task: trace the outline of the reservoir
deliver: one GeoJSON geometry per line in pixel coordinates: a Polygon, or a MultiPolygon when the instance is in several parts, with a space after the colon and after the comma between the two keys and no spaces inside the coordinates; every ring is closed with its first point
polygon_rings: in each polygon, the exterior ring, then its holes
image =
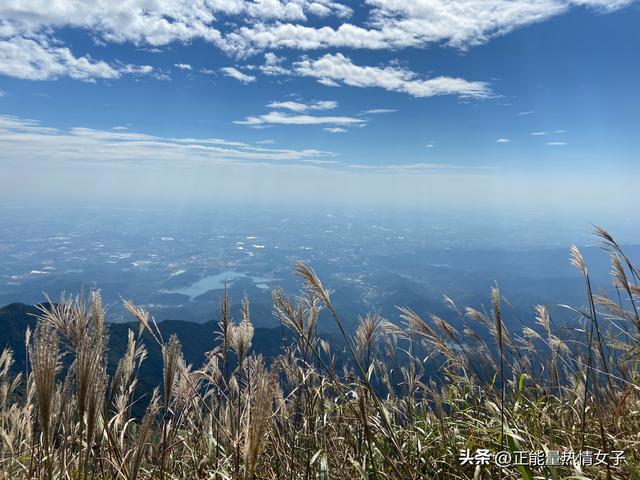
{"type": "Polygon", "coordinates": [[[268,283],[274,280],[273,278],[254,276],[239,272],[231,271],[226,271],[218,274],[207,276],[196,282],[188,286],[170,290],[165,290],[161,293],[176,293],[186,295],[192,299],[211,290],[224,289],[225,283],[229,284],[240,278],[248,278],[252,280],[257,288],[265,289],[269,289],[268,283]]]}

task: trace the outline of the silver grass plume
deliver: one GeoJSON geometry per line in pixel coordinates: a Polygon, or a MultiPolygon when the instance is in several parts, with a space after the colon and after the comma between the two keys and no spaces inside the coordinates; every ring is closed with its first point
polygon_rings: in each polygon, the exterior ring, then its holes
{"type": "Polygon", "coordinates": [[[273,375],[269,374],[265,371],[264,364],[260,355],[252,366],[252,373],[251,377],[253,398],[251,400],[246,427],[244,447],[244,459],[245,469],[244,476],[245,480],[253,480],[255,469],[262,445],[267,426],[272,414],[272,407],[274,399],[275,383],[275,379],[273,375]]]}
{"type": "Polygon", "coordinates": [[[47,323],[39,323],[33,336],[33,343],[29,348],[29,353],[33,375],[40,427],[44,438],[44,448],[47,459],[46,463],[47,469],[47,476],[50,480],[53,476],[51,460],[49,452],[52,439],[52,421],[54,400],[56,388],[56,377],[59,367],[59,340],[54,327],[47,323]]]}
{"type": "Polygon", "coordinates": [[[244,297],[242,304],[242,319],[240,323],[232,327],[231,345],[238,358],[239,367],[242,365],[247,353],[251,347],[254,332],[254,328],[250,320],[249,307],[249,302],[247,297],[244,297]]]}
{"type": "Polygon", "coordinates": [[[162,352],[163,358],[163,411],[166,416],[169,406],[173,389],[181,358],[181,346],[180,342],[174,333],[170,338],[168,345],[163,346],[162,352]]]}

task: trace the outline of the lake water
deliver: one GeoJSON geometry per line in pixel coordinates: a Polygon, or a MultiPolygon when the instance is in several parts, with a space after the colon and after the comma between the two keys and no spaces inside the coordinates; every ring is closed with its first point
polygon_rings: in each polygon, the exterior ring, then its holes
{"type": "Polygon", "coordinates": [[[227,271],[214,275],[208,276],[188,286],[170,290],[165,290],[166,293],[176,293],[186,295],[192,299],[209,291],[224,288],[225,282],[230,283],[240,278],[248,278],[252,280],[257,288],[266,289],[270,288],[268,283],[274,280],[273,278],[254,276],[248,275],[244,273],[232,271],[227,271]]]}

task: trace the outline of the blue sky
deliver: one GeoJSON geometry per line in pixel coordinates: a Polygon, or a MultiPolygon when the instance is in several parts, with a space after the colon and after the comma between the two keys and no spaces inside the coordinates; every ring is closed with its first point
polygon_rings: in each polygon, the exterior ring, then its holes
{"type": "Polygon", "coordinates": [[[168,198],[180,203],[195,199],[317,201],[329,196],[345,203],[361,201],[396,204],[511,206],[540,210],[593,208],[616,209],[627,207],[638,179],[640,39],[640,4],[625,0],[368,0],[364,2],[258,0],[132,1],[125,7],[106,1],[63,0],[55,2],[9,0],[0,6],[0,174],[4,178],[3,199],[16,203],[36,198],[43,201],[94,196],[108,202],[136,190],[141,198],[168,198]]]}

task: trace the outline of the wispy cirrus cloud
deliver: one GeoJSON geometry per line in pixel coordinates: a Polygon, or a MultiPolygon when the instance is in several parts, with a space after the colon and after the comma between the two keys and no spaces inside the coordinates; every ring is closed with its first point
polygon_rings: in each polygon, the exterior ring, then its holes
{"type": "Polygon", "coordinates": [[[254,126],[275,125],[325,125],[348,126],[362,125],[366,123],[363,119],[346,116],[327,116],[299,115],[289,114],[278,111],[273,111],[266,114],[246,117],[244,120],[237,120],[233,122],[240,125],[254,126]]]}
{"type": "Polygon", "coordinates": [[[366,114],[377,114],[392,113],[397,111],[396,109],[378,108],[374,109],[365,110],[363,113],[366,114]]]}
{"type": "Polygon", "coordinates": [[[358,65],[354,63],[346,55],[339,54],[327,54],[317,59],[304,59],[294,64],[294,70],[296,74],[315,78],[321,83],[331,86],[346,85],[357,87],[376,87],[391,91],[405,93],[415,97],[428,97],[444,95],[454,95],[470,98],[489,98],[492,94],[491,90],[487,83],[469,81],[459,78],[441,76],[425,79],[408,69],[395,66],[377,67],[358,65]]]}
{"type": "Polygon", "coordinates": [[[374,173],[399,174],[409,174],[432,173],[440,171],[455,171],[457,170],[467,172],[489,172],[499,170],[499,168],[494,166],[487,166],[483,165],[475,166],[460,165],[444,163],[436,163],[416,162],[414,163],[377,165],[361,164],[349,164],[348,168],[356,170],[366,171],[374,173]]]}
{"type": "Polygon", "coordinates": [[[306,112],[312,110],[317,110],[317,111],[334,109],[338,107],[338,103],[335,101],[318,101],[309,103],[305,103],[294,101],[274,101],[266,105],[270,108],[277,109],[286,109],[295,112],[306,112]]]}
{"type": "Polygon", "coordinates": [[[130,164],[179,167],[200,166],[233,166],[254,165],[289,166],[301,168],[305,165],[345,172],[349,171],[376,174],[405,175],[427,174],[448,171],[465,175],[471,172],[490,172],[497,169],[491,166],[469,166],[441,163],[427,163],[423,162],[377,165],[347,163],[339,161],[334,153],[312,148],[298,149],[268,148],[260,145],[271,144],[272,140],[252,144],[217,138],[172,138],[121,130],[103,130],[85,127],[61,129],[44,126],[38,121],[16,117],[0,115],[0,161],[39,162],[58,168],[69,162],[80,162],[87,165],[130,164]]]}
{"type": "Polygon", "coordinates": [[[245,74],[233,67],[224,67],[220,69],[224,75],[235,79],[245,84],[254,82],[256,79],[256,77],[251,75],[245,74]]]}
{"type": "Polygon", "coordinates": [[[21,162],[34,160],[46,162],[59,162],[78,161],[87,163],[124,162],[159,164],[168,163],[185,166],[191,164],[220,164],[232,162],[296,162],[306,159],[318,159],[336,156],[332,153],[311,148],[299,150],[272,148],[218,138],[173,138],[144,134],[121,129],[103,130],[84,127],[77,127],[65,130],[43,126],[37,121],[10,116],[0,116],[0,160],[20,159],[21,162]]]}

